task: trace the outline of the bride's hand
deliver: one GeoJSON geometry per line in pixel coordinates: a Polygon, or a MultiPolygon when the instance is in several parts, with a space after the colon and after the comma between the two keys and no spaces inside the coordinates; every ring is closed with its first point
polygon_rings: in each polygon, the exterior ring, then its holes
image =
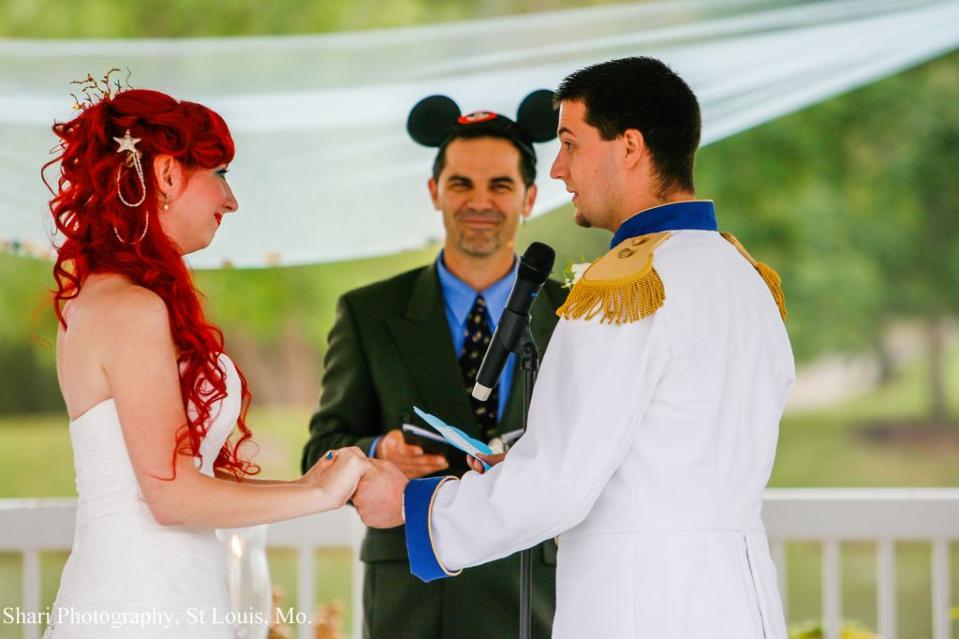
{"type": "Polygon", "coordinates": [[[322,510],[338,508],[346,504],[355,491],[360,479],[372,466],[369,460],[359,447],[348,447],[329,452],[319,459],[309,471],[300,479],[300,483],[320,489],[323,496],[321,507],[322,510]]]}

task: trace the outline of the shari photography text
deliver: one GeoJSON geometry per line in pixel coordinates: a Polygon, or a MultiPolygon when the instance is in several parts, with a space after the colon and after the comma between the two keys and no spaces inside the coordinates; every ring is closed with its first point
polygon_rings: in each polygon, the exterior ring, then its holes
{"type": "Polygon", "coordinates": [[[43,611],[28,611],[18,607],[3,607],[0,617],[3,624],[34,625],[64,625],[99,626],[117,629],[128,627],[159,627],[165,629],[194,625],[226,625],[311,624],[312,620],[309,614],[290,608],[275,608],[272,616],[264,611],[249,609],[244,611],[226,610],[215,607],[210,608],[190,607],[179,613],[159,609],[123,611],[103,611],[65,607],[47,608],[43,611]]]}

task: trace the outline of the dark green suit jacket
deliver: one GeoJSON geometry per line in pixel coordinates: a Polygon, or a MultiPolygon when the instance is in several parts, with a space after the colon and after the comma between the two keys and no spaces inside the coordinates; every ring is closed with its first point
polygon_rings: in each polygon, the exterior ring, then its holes
{"type": "MultiPolygon", "coordinates": [[[[310,423],[310,438],[305,447],[302,462],[304,471],[328,450],[355,444],[367,452],[374,438],[410,421],[414,404],[479,438],[479,429],[464,387],[445,312],[435,263],[347,293],[339,300],[325,360],[322,400],[310,423]]],[[[427,584],[410,575],[403,527],[387,530],[368,530],[361,548],[361,560],[365,562],[364,595],[364,637],[371,639],[466,639],[516,636],[518,632],[519,569],[518,555],[464,571],[460,576],[427,584]]],[[[533,550],[533,638],[546,639],[550,635],[555,595],[555,543],[549,540],[533,550]]],[[[555,312],[567,293],[558,283],[548,280],[532,309],[531,331],[542,356],[557,320],[555,312]]],[[[500,433],[522,427],[523,375],[518,363],[514,370],[510,396],[500,424],[500,433]]]]}

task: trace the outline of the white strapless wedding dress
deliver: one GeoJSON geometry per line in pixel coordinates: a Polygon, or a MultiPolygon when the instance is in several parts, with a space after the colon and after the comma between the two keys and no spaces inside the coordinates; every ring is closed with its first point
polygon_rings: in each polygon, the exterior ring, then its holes
{"type": "MultiPolygon", "coordinates": [[[[225,550],[212,529],[160,525],[155,520],[141,492],[126,449],[114,399],[106,399],[71,422],[69,427],[74,455],[78,501],[75,535],[71,553],[64,569],[45,639],[70,639],[110,637],[138,638],[223,639],[235,637],[233,627],[224,620],[230,609],[225,550]]],[[[237,371],[231,360],[222,354],[219,359],[227,374],[227,397],[213,408],[211,424],[201,446],[201,458],[196,459],[200,472],[213,477],[213,464],[221,448],[234,427],[241,407],[241,385],[237,371]]]]}

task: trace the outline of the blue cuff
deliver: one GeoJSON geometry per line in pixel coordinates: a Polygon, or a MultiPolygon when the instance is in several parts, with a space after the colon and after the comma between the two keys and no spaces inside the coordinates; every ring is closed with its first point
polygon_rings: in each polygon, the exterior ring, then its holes
{"type": "Polygon", "coordinates": [[[377,448],[379,443],[383,436],[376,436],[372,441],[367,452],[367,457],[371,458],[375,458],[377,448]]]}
{"type": "Polygon", "coordinates": [[[462,571],[451,572],[444,567],[437,556],[432,539],[430,518],[434,498],[440,486],[446,481],[455,478],[447,476],[411,480],[405,489],[404,502],[406,541],[411,573],[424,582],[428,582],[457,575],[462,571]]]}

